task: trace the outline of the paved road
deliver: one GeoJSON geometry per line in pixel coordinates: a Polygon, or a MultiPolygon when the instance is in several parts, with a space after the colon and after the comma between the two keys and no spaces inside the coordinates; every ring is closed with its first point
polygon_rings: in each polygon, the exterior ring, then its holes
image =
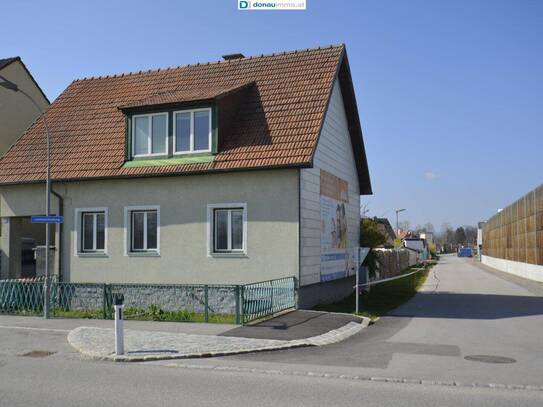
{"type": "Polygon", "coordinates": [[[386,383],[375,377],[427,378],[432,381],[456,380],[465,382],[543,385],[541,352],[542,304],[532,291],[481,269],[464,260],[448,257],[435,269],[437,274],[429,279],[424,291],[407,304],[363,333],[343,343],[318,349],[307,349],[242,357],[145,364],[120,364],[82,360],[66,342],[66,332],[62,326],[49,331],[45,325],[37,329],[9,328],[3,318],[0,323],[0,373],[0,406],[148,406],[209,405],[234,406],[245,405],[266,406],[321,405],[416,406],[543,406],[543,391],[450,386],[445,383],[386,383]],[[463,357],[470,354],[489,354],[515,358],[518,362],[511,364],[487,364],[465,361],[463,357]],[[55,352],[49,356],[37,357],[23,355],[36,350],[55,352]]]}
{"type": "Polygon", "coordinates": [[[12,407],[45,406],[65,407],[84,406],[113,406],[117,407],[158,406],[309,406],[361,405],[368,406],[445,406],[453,407],[468,405],[499,407],[519,406],[541,406],[541,395],[537,392],[471,388],[461,389],[439,386],[380,383],[351,380],[293,376],[277,374],[263,374],[172,368],[148,365],[125,365],[103,362],[83,362],[50,356],[43,359],[21,358],[3,358],[0,368],[0,405],[12,407]]]}
{"type": "Polygon", "coordinates": [[[213,362],[221,364],[234,362],[246,366],[254,366],[264,362],[276,364],[276,368],[286,368],[290,365],[304,365],[308,369],[397,378],[410,378],[467,383],[499,383],[543,386],[543,298],[536,295],[543,285],[524,284],[521,279],[512,279],[499,273],[489,273],[478,266],[474,260],[445,256],[429,277],[421,292],[409,302],[361,333],[339,344],[317,349],[311,348],[233,357],[213,362]],[[464,358],[473,355],[500,356],[514,359],[515,363],[493,364],[470,361],[464,358]]]}

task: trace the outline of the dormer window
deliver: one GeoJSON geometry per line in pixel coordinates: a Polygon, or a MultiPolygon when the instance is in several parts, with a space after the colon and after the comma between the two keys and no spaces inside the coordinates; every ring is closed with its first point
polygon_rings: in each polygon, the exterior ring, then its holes
{"type": "Polygon", "coordinates": [[[196,153],[211,152],[212,138],[211,108],[200,109],[176,111],[173,114],[174,154],[183,154],[196,153]]]}
{"type": "Polygon", "coordinates": [[[132,127],[133,131],[132,138],[132,149],[134,157],[141,157],[163,155],[167,154],[168,122],[168,113],[158,113],[156,114],[136,115],[132,117],[133,123],[132,127]]]}
{"type": "Polygon", "coordinates": [[[212,161],[217,153],[218,139],[217,106],[209,105],[173,106],[144,106],[150,110],[145,111],[141,108],[136,111],[125,111],[126,117],[126,141],[127,145],[125,166],[141,166],[191,163],[204,160],[212,161]]]}

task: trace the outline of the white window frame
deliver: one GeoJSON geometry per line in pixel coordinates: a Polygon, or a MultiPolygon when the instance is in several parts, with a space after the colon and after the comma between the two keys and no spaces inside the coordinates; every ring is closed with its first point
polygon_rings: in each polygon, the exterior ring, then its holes
{"type": "MultiPolygon", "coordinates": [[[[207,204],[207,253],[208,257],[247,257],[247,203],[220,203],[216,204],[207,204]],[[215,251],[215,210],[222,210],[222,209],[226,210],[237,209],[241,209],[243,213],[242,217],[243,221],[243,231],[242,248],[240,251],[239,249],[231,251],[215,251]]],[[[232,218],[230,214],[229,219],[232,218]]]]}
{"type": "MultiPolygon", "coordinates": [[[[76,208],[74,216],[75,231],[74,248],[74,255],[80,257],[103,257],[108,255],[108,207],[90,207],[88,208],[76,208]],[[83,213],[104,213],[104,250],[86,251],[83,250],[83,230],[82,217],[83,213]]],[[[94,217],[94,239],[96,239],[96,217],[94,217]]]]}
{"type": "Polygon", "coordinates": [[[173,155],[181,155],[199,153],[212,152],[212,135],[213,131],[212,126],[212,108],[200,108],[198,109],[183,110],[173,111],[173,155]],[[208,142],[209,148],[204,150],[194,150],[194,113],[202,111],[207,111],[209,114],[209,129],[208,142]],[[177,151],[176,148],[177,144],[176,139],[176,115],[179,113],[190,113],[190,151],[177,151]]]}
{"type": "MultiPolygon", "coordinates": [[[[150,256],[160,256],[160,205],[141,205],[139,206],[130,206],[124,207],[124,224],[125,256],[143,256],[141,257],[150,256]],[[157,248],[155,249],[132,251],[132,212],[139,212],[141,211],[156,211],[157,215],[157,248]]],[[[146,223],[144,223],[144,230],[146,235],[146,223]]]]}
{"type": "Polygon", "coordinates": [[[145,114],[133,115],[132,118],[131,139],[132,151],[132,157],[143,157],[164,156],[169,154],[169,144],[168,142],[169,124],[168,112],[161,112],[159,113],[145,114]],[[152,153],[152,118],[155,116],[165,116],[166,118],[165,152],[161,153],[152,153]],[[144,154],[135,154],[135,148],[136,138],[135,133],[136,129],[135,124],[136,119],[141,117],[148,117],[148,140],[147,151],[150,153],[144,154]]]}

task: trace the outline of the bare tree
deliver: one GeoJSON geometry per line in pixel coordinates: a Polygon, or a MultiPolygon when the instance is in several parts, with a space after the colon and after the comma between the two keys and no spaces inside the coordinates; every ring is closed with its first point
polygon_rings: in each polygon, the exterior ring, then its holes
{"type": "Polygon", "coordinates": [[[411,225],[409,224],[411,223],[407,220],[405,220],[398,223],[398,225],[399,229],[405,231],[409,230],[411,225]]]}

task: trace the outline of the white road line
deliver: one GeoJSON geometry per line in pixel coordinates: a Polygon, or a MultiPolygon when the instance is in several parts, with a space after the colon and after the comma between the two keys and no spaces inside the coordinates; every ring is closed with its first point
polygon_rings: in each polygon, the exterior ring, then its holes
{"type": "Polygon", "coordinates": [[[18,326],[12,326],[0,325],[0,329],[13,329],[26,330],[45,331],[58,332],[67,333],[71,331],[69,329],[65,329],[45,328],[30,327],[18,326]]]}

